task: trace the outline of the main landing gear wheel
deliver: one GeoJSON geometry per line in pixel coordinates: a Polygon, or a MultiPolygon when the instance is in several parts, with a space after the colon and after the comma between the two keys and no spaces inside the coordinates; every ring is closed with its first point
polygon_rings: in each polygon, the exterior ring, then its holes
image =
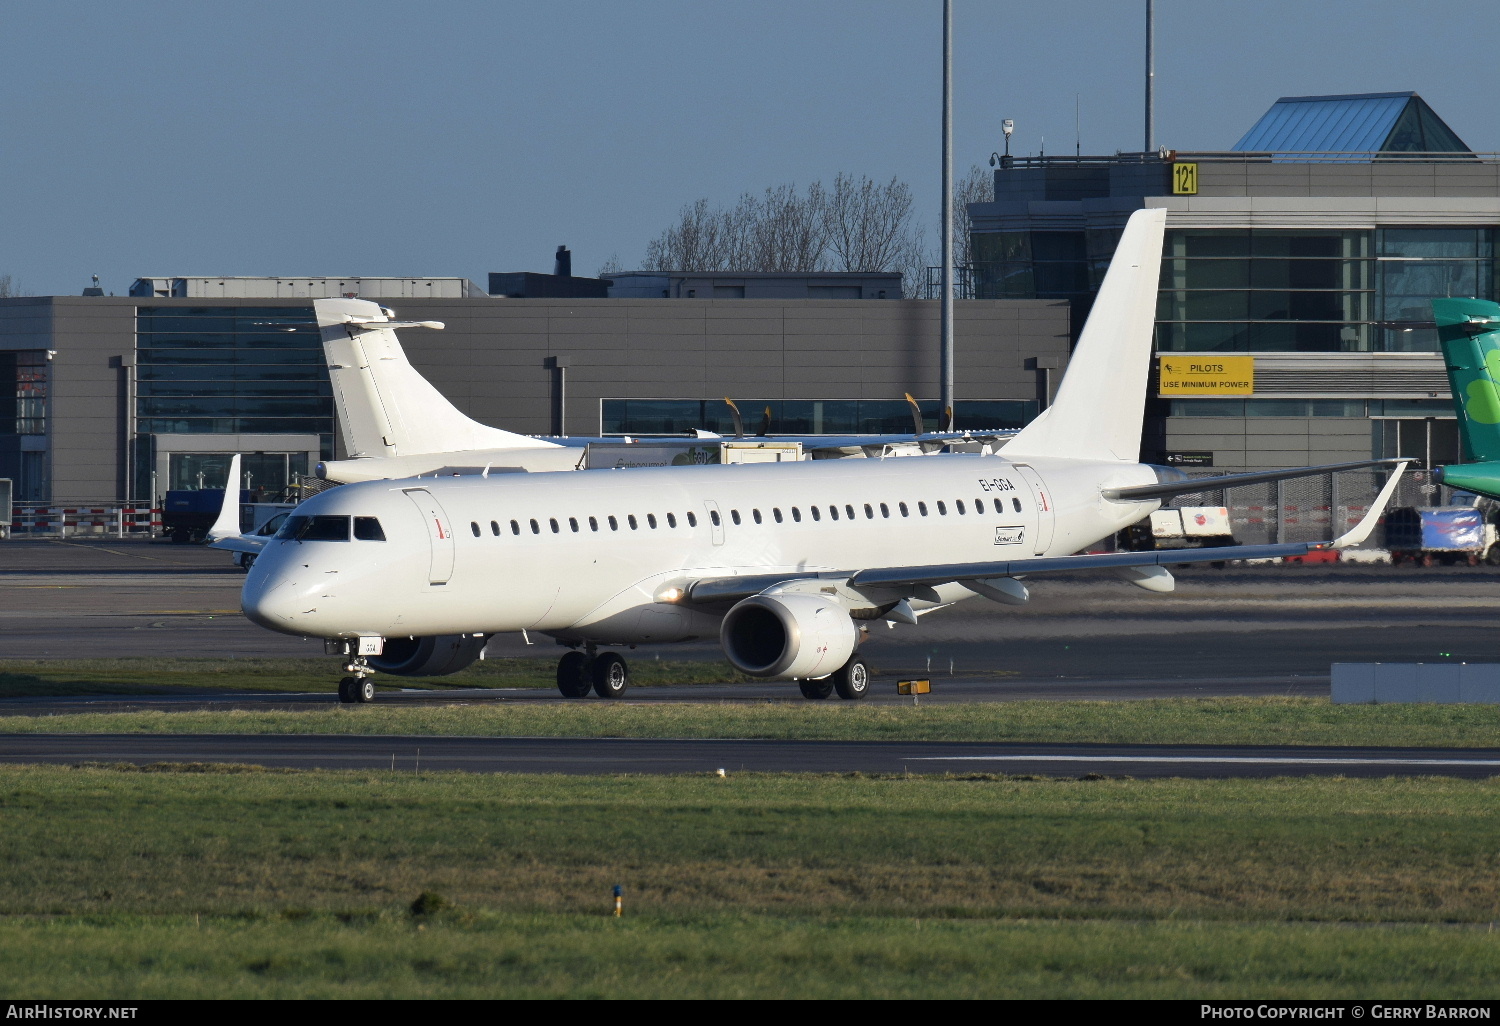
{"type": "Polygon", "coordinates": [[[830,676],[841,699],[854,700],[863,698],[869,691],[871,680],[867,664],[858,657],[853,657],[839,670],[830,676]]]}
{"type": "Polygon", "coordinates": [[[582,698],[587,696],[592,682],[589,672],[589,660],[585,653],[578,651],[570,651],[560,659],[557,669],[557,686],[562,695],[569,698],[582,698]]]}
{"type": "Polygon", "coordinates": [[[799,690],[805,699],[814,700],[823,700],[830,697],[834,689],[834,683],[830,678],[826,677],[819,679],[803,679],[798,681],[799,690]]]}
{"type": "Polygon", "coordinates": [[[343,678],[340,682],[338,692],[340,701],[345,704],[366,703],[372,702],[375,697],[375,686],[371,678],[350,676],[343,678]]]}
{"type": "Polygon", "coordinates": [[[623,697],[629,686],[629,674],[625,659],[614,653],[607,653],[596,658],[593,662],[592,672],[593,688],[599,697],[612,699],[623,697]]]}

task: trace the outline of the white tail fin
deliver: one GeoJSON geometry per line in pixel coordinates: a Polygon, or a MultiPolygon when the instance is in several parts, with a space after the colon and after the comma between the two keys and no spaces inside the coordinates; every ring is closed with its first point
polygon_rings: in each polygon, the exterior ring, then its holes
{"type": "Polygon", "coordinates": [[[439,322],[397,322],[377,303],[353,299],[324,299],[313,301],[342,431],[350,457],[387,457],[481,449],[542,448],[556,444],[483,425],[463,414],[410,365],[394,331],[397,326],[442,327],[439,322]]]}
{"type": "Polygon", "coordinates": [[[1161,209],[1142,209],[1131,215],[1052,405],[1000,450],[1005,456],[1039,456],[1136,462],[1138,458],[1150,363],[1166,212],[1161,209]]]}

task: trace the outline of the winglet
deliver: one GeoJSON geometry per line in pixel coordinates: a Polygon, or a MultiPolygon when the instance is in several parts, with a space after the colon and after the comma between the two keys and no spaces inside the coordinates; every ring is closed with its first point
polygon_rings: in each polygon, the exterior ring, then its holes
{"type": "Polygon", "coordinates": [[[214,542],[229,537],[237,537],[241,534],[240,525],[240,510],[241,478],[240,473],[241,455],[237,453],[232,457],[223,500],[217,518],[207,534],[207,541],[214,542]]]}
{"type": "Polygon", "coordinates": [[[1400,462],[1362,520],[1352,529],[1334,540],[1329,547],[1335,549],[1351,548],[1364,542],[1372,532],[1376,523],[1383,514],[1386,506],[1393,494],[1401,477],[1408,465],[1408,462],[1400,462]]]}

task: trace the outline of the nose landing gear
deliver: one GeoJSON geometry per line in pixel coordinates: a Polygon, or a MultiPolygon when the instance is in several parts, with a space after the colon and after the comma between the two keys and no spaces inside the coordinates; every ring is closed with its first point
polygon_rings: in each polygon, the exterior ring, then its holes
{"type": "Polygon", "coordinates": [[[369,675],[373,672],[369,667],[366,659],[361,656],[354,658],[343,666],[344,673],[349,674],[340,680],[338,691],[340,702],[348,704],[373,702],[375,695],[375,685],[369,675]]]}
{"type": "Polygon", "coordinates": [[[596,657],[594,646],[590,645],[586,651],[570,651],[560,659],[557,669],[557,686],[562,695],[569,698],[585,698],[592,689],[599,697],[612,699],[623,697],[629,687],[629,671],[625,659],[612,652],[596,657]]]}

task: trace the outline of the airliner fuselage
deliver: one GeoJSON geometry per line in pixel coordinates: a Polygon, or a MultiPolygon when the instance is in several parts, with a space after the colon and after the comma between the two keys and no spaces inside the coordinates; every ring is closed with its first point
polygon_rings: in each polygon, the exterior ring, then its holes
{"type": "Polygon", "coordinates": [[[1136,521],[1159,504],[1155,501],[1120,502],[1099,498],[1101,489],[1146,484],[1157,479],[1150,466],[1043,458],[1023,463],[996,456],[952,455],[936,457],[578,472],[573,474],[476,476],[368,482],[332,489],[305,502],[282,534],[261,553],[244,586],[244,611],[259,624],[282,632],[324,638],[541,631],[580,641],[623,643],[674,641],[717,633],[720,613],[678,601],[686,583],[711,578],[976,562],[1076,552],[1136,521]]]}

